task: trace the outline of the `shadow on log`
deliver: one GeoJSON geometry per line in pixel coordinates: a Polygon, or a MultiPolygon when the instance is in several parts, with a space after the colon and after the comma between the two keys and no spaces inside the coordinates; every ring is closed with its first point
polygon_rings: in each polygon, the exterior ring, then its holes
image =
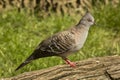
{"type": "Polygon", "coordinates": [[[120,56],[109,56],[105,57],[101,57],[86,59],[88,60],[79,61],[75,62],[77,63],[77,67],[76,68],[72,68],[67,65],[60,65],[53,67],[49,68],[36,71],[26,72],[17,76],[9,78],[3,79],[6,80],[120,80],[120,56]]]}

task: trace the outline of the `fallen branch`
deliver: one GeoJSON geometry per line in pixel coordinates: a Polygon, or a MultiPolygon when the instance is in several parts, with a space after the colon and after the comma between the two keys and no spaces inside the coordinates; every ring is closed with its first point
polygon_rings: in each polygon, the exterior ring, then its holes
{"type": "Polygon", "coordinates": [[[10,78],[2,79],[5,80],[120,80],[120,56],[108,56],[106,57],[101,57],[86,59],[88,60],[79,61],[75,62],[77,63],[77,67],[76,68],[72,68],[67,65],[58,65],[54,67],[49,68],[36,71],[26,72],[17,76],[15,76],[10,78]]]}

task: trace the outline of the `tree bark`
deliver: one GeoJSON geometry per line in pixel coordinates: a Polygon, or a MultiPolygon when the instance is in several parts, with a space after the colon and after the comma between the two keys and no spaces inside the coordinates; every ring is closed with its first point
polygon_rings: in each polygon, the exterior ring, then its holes
{"type": "Polygon", "coordinates": [[[72,68],[68,66],[70,65],[58,65],[54,67],[49,68],[36,71],[26,72],[17,76],[16,76],[9,78],[3,79],[6,80],[120,80],[120,56],[116,56],[118,55],[114,56],[111,56],[101,57],[86,59],[88,60],[78,61],[76,62],[77,66],[76,68],[72,68]]]}

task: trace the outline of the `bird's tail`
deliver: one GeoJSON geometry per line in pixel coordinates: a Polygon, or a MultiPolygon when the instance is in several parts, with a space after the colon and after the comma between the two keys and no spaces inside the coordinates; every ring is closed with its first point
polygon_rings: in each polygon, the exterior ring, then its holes
{"type": "Polygon", "coordinates": [[[27,58],[24,62],[19,65],[15,70],[16,71],[21,68],[28,64],[29,63],[33,60],[34,60],[34,59],[32,54],[31,56],[27,58]]]}
{"type": "Polygon", "coordinates": [[[32,61],[36,59],[50,56],[54,56],[54,54],[51,54],[46,52],[42,52],[38,49],[36,49],[25,61],[18,66],[15,70],[16,71],[21,68],[23,67],[32,61]]]}

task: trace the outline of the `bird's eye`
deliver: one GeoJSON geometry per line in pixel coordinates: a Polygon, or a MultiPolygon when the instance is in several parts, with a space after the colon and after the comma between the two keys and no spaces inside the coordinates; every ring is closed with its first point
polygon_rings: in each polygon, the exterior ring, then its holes
{"type": "Polygon", "coordinates": [[[92,22],[92,20],[91,19],[87,19],[88,22],[92,22]]]}

